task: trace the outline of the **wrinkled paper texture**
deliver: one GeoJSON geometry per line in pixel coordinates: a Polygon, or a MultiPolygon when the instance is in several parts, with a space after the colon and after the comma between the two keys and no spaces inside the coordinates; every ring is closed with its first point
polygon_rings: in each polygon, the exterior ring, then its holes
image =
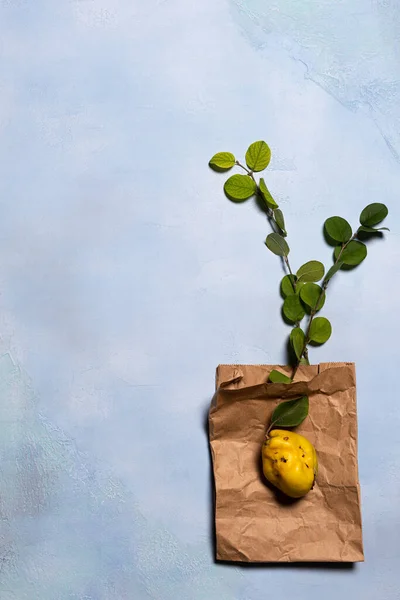
{"type": "Polygon", "coordinates": [[[353,363],[322,363],[318,365],[300,367],[293,384],[278,384],[266,383],[270,371],[275,368],[290,375],[290,368],[270,365],[220,365],[217,370],[216,391],[209,413],[209,430],[215,485],[216,558],[220,560],[250,562],[294,562],[313,561],[352,562],[363,561],[362,531],[357,456],[357,428],[355,367],[353,363]],[[319,462],[319,472],[313,490],[302,499],[291,500],[276,492],[262,475],[261,448],[272,412],[281,400],[289,399],[308,394],[310,403],[309,417],[295,431],[305,435],[316,448],[319,462]]]}

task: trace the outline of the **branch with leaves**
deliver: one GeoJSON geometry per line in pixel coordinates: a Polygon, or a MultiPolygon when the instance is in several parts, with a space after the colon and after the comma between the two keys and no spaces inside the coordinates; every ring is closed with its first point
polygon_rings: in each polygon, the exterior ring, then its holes
{"type": "MultiPolygon", "coordinates": [[[[246,166],[240,163],[231,152],[222,152],[215,154],[208,164],[216,172],[225,172],[236,166],[243,170],[245,174],[238,173],[229,177],[224,184],[224,193],[233,202],[243,202],[254,196],[259,198],[273,230],[266,238],[265,243],[270,251],[282,259],[286,274],[280,282],[280,290],[283,300],[282,312],[286,322],[293,326],[289,336],[290,344],[293,351],[292,372],[291,378],[276,370],[270,372],[269,381],[273,383],[292,383],[300,364],[309,365],[308,350],[309,345],[320,346],[330,339],[332,331],[331,323],[326,317],[316,316],[324,307],[328,285],[335,274],[342,269],[351,269],[361,264],[367,255],[366,241],[387,229],[386,227],[376,227],[384,220],[388,213],[387,207],[380,203],[372,203],[365,207],[360,215],[360,224],[354,233],[349,223],[342,217],[334,216],[327,219],[324,224],[326,242],[334,246],[333,263],[325,275],[325,267],[320,261],[312,260],[304,264],[294,273],[289,260],[290,248],[287,241],[287,234],[284,216],[262,177],[257,182],[254,174],[267,169],[271,159],[271,150],[265,141],[258,141],[251,144],[247,150],[245,157],[246,166]],[[306,327],[302,327],[302,320],[307,317],[306,327]]],[[[274,427],[294,427],[300,424],[308,414],[308,399],[304,397],[279,404],[273,413],[269,430],[274,427]]]]}

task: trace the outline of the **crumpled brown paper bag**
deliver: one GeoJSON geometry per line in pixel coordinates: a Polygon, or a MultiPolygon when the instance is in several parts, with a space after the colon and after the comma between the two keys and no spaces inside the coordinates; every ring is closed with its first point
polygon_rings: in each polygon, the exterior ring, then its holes
{"type": "Polygon", "coordinates": [[[217,370],[216,391],[209,413],[209,430],[215,485],[216,556],[217,560],[252,562],[328,561],[339,562],[356,562],[364,560],[363,551],[357,457],[357,432],[355,367],[353,363],[323,363],[313,366],[300,366],[293,384],[278,384],[266,383],[270,372],[274,367],[290,375],[290,368],[270,365],[220,365],[217,370]],[[315,486],[303,499],[293,501],[277,494],[262,476],[261,448],[272,411],[279,401],[308,394],[310,403],[309,416],[296,431],[304,435],[316,446],[319,462],[319,470],[315,486]]]}

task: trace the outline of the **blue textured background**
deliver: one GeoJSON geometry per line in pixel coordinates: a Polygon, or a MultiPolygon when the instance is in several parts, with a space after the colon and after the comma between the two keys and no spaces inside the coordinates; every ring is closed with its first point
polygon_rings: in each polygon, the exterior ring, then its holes
{"type": "Polygon", "coordinates": [[[399,597],[400,480],[398,469],[400,446],[397,381],[399,326],[398,322],[400,145],[400,8],[396,0],[347,1],[181,0],[3,0],[0,4],[0,204],[0,458],[0,595],[2,600],[254,600],[276,598],[394,600],[399,597]],[[334,335],[327,345],[311,354],[314,361],[356,361],[358,374],[359,442],[366,563],[353,569],[243,568],[213,564],[210,537],[209,457],[203,421],[213,389],[215,366],[222,362],[273,363],[284,361],[283,341],[289,330],[279,318],[279,262],[262,245],[269,228],[253,204],[233,205],[221,192],[224,178],[208,170],[207,161],[219,149],[242,155],[249,143],[260,138],[268,141],[274,154],[266,180],[285,212],[295,267],[315,257],[329,263],[330,253],[321,236],[322,220],[336,213],[355,223],[362,206],[376,200],[389,204],[391,234],[370,246],[370,256],[355,272],[340,274],[333,284],[323,313],[333,321],[334,335]]]}

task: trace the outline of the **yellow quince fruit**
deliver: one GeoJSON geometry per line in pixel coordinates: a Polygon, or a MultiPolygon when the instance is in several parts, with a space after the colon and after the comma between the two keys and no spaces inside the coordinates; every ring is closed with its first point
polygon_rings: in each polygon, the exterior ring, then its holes
{"type": "Polygon", "coordinates": [[[318,460],[314,446],[303,436],[291,431],[275,429],[269,433],[269,437],[263,442],[262,455],[263,471],[267,480],[288,496],[296,499],[306,495],[312,488],[318,471],[318,460]]]}

